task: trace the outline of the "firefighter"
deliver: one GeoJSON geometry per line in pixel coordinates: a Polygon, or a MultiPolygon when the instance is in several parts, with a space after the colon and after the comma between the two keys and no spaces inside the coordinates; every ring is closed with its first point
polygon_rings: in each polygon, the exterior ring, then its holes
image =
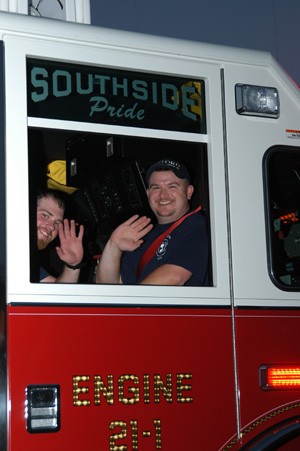
{"type": "Polygon", "coordinates": [[[157,224],[153,225],[148,217],[135,215],[115,229],[105,247],[96,271],[96,283],[102,283],[146,284],[155,285],[192,285],[199,286],[205,284],[208,261],[208,243],[205,219],[199,208],[194,211],[190,211],[189,203],[194,191],[187,168],[181,163],[172,159],[165,159],[156,163],[149,168],[146,178],[148,186],[147,193],[149,204],[157,220],[157,224]]]}
{"type": "Polygon", "coordinates": [[[40,282],[53,282],[76,283],[79,277],[81,264],[84,252],[82,242],[84,230],[83,225],[80,225],[78,235],[76,232],[76,225],[74,220],[64,219],[65,205],[63,197],[55,190],[46,189],[39,192],[37,198],[37,246],[39,251],[46,249],[49,244],[58,236],[60,242],[56,249],[57,255],[64,264],[61,274],[57,277],[50,275],[42,266],[40,269],[40,282]]]}

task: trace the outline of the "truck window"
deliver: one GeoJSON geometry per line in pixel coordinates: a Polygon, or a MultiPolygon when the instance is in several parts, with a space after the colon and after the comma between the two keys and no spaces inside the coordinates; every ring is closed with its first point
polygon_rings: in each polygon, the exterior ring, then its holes
{"type": "Polygon", "coordinates": [[[272,148],[266,153],[264,161],[265,194],[267,210],[267,235],[269,271],[272,281],[280,288],[286,290],[299,290],[300,284],[300,190],[300,149],[281,146],[272,148]]]}
{"type": "Polygon", "coordinates": [[[94,283],[94,275],[96,263],[103,250],[107,240],[115,227],[135,214],[151,216],[155,219],[148,205],[145,176],[150,165],[163,158],[169,157],[183,162],[189,170],[195,190],[190,205],[194,209],[200,204],[206,219],[209,235],[209,203],[207,157],[206,144],[202,143],[106,134],[84,133],[62,130],[30,128],[28,133],[29,165],[29,192],[31,242],[31,282],[39,282],[39,269],[42,265],[50,275],[57,276],[61,271],[63,265],[56,254],[55,247],[59,243],[57,238],[44,251],[37,251],[36,224],[36,195],[40,188],[53,188],[59,190],[66,199],[66,216],[85,226],[84,241],[85,257],[79,283],[94,283]]]}
{"type": "Polygon", "coordinates": [[[187,166],[196,189],[191,202],[191,208],[201,205],[209,230],[208,182],[205,95],[205,83],[203,78],[178,77],[164,74],[132,71],[93,65],[76,64],[69,62],[29,58],[26,62],[27,68],[27,111],[30,122],[28,133],[29,188],[31,256],[30,269],[32,282],[43,280],[39,275],[39,267],[45,269],[44,275],[49,274],[55,277],[61,272],[62,263],[57,257],[55,249],[59,239],[54,240],[41,252],[37,251],[36,216],[36,197],[39,190],[47,187],[58,189],[66,198],[66,217],[84,225],[85,267],[81,269],[81,283],[93,283],[95,266],[113,229],[134,214],[153,216],[148,206],[145,175],[150,165],[164,158],[179,160],[187,166]],[[145,138],[141,132],[142,128],[148,130],[145,138]],[[59,122],[56,130],[54,121],[59,122]]]}

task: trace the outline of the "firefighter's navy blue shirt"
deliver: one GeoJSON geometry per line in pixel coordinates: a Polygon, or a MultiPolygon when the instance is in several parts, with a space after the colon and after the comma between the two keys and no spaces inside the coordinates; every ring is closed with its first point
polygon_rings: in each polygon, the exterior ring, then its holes
{"type": "Polygon", "coordinates": [[[148,264],[144,266],[141,274],[137,277],[137,269],[140,259],[152,242],[170,227],[172,223],[166,224],[158,224],[147,234],[141,247],[132,252],[124,252],[121,263],[121,275],[123,284],[138,284],[157,268],[164,264],[174,264],[189,270],[192,274],[191,278],[187,281],[185,285],[196,286],[201,286],[205,283],[208,261],[208,243],[206,223],[205,218],[200,212],[192,214],[188,217],[169,234],[158,247],[155,254],[148,264]]]}

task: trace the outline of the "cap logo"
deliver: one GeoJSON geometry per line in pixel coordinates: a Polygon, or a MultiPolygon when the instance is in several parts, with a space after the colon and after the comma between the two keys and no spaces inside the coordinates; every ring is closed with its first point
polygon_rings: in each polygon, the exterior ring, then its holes
{"type": "Polygon", "coordinates": [[[175,160],[169,159],[163,159],[156,163],[151,166],[148,170],[146,176],[148,182],[151,175],[154,171],[169,170],[173,172],[178,178],[184,179],[184,178],[190,181],[190,176],[185,166],[181,163],[175,160]]]}
{"type": "Polygon", "coordinates": [[[164,164],[165,164],[171,167],[176,170],[180,170],[181,166],[180,163],[176,162],[172,160],[162,160],[161,163],[164,164]]]}

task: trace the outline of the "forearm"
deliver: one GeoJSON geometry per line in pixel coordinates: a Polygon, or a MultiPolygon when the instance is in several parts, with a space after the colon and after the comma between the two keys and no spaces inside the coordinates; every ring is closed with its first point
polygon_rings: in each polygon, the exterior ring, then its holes
{"type": "Polygon", "coordinates": [[[61,273],[56,279],[55,282],[58,283],[77,283],[79,278],[80,273],[80,269],[71,269],[69,268],[65,265],[62,272],[61,273]]]}
{"type": "Polygon", "coordinates": [[[192,274],[190,271],[177,265],[171,264],[164,264],[156,269],[142,280],[139,284],[152,285],[161,285],[178,286],[182,286],[188,281],[192,274]]]}
{"type": "Polygon", "coordinates": [[[140,217],[138,215],[134,215],[128,220],[118,226],[113,232],[105,247],[99,264],[96,271],[96,283],[110,283],[115,284],[122,283],[120,275],[121,262],[122,256],[124,251],[132,252],[139,248],[143,242],[143,237],[151,230],[153,226],[150,222],[150,218],[144,216],[140,217]]]}
{"type": "Polygon", "coordinates": [[[77,283],[79,278],[80,273],[80,269],[76,269],[74,270],[70,269],[66,266],[65,266],[61,274],[57,277],[55,277],[51,275],[50,275],[39,281],[42,283],[77,283]]]}
{"type": "Polygon", "coordinates": [[[102,254],[101,259],[97,267],[96,274],[96,283],[106,283],[117,284],[121,283],[120,271],[121,263],[122,253],[114,243],[109,240],[106,245],[102,254]]]}

